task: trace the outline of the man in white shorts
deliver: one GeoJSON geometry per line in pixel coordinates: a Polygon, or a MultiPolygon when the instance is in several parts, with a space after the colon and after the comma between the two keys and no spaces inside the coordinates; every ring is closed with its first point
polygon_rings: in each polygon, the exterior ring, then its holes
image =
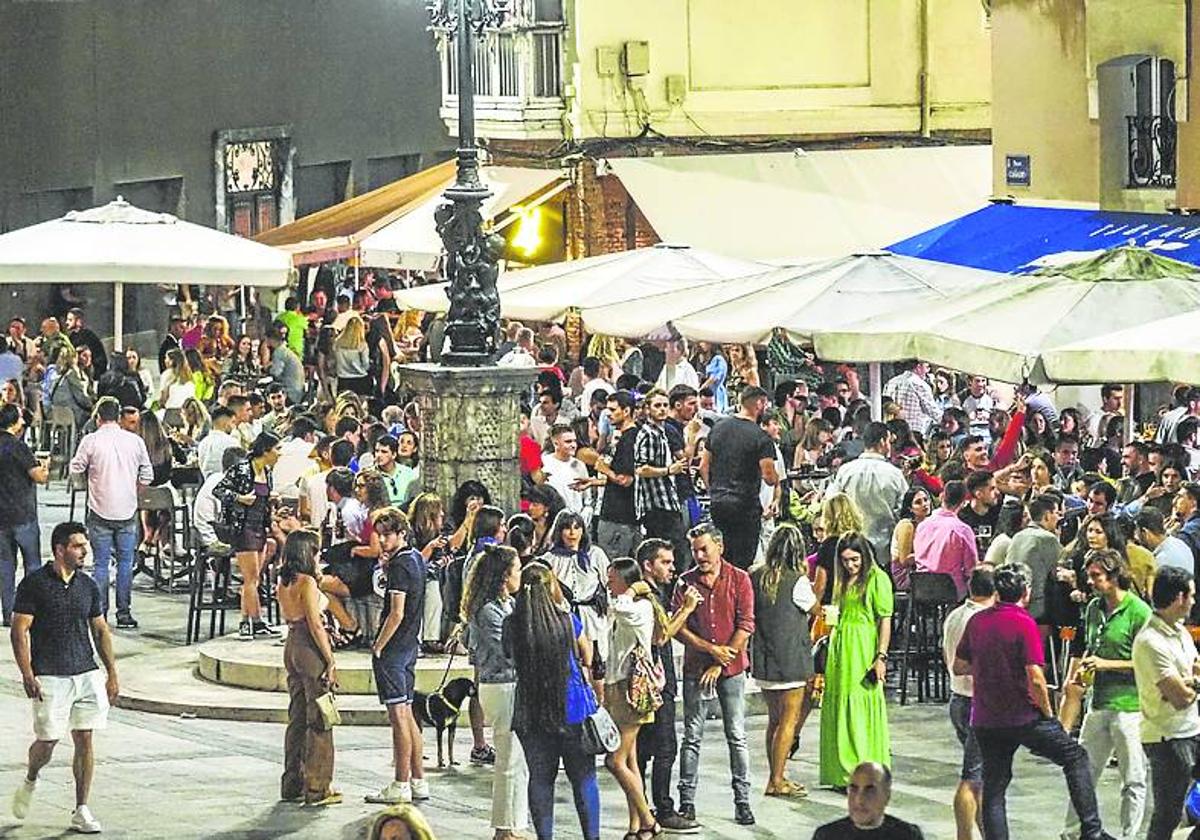
{"type": "Polygon", "coordinates": [[[27,777],[14,794],[12,810],[18,821],[27,817],[40,770],[49,762],[56,744],[69,731],[73,739],[76,804],[69,828],[80,833],[99,833],[103,829],[87,805],[94,764],[92,732],[105,727],[110,702],[118,694],[118,681],[110,630],[103,616],[99,586],[81,570],[90,550],[85,526],[68,521],[55,527],[51,539],[53,562],[26,576],[17,589],[11,628],[11,642],[27,696],[33,700],[35,741],[30,748],[27,777]],[[98,651],[108,677],[102,676],[94,658],[98,651]]]}

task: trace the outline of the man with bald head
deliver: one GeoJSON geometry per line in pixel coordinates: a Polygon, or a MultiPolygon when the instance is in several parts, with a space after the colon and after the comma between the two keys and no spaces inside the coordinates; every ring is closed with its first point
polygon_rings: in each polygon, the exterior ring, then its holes
{"type": "Polygon", "coordinates": [[[875,762],[862,762],[855,768],[848,782],[847,793],[848,816],[819,827],[814,834],[811,840],[853,840],[858,837],[867,840],[923,840],[923,835],[919,827],[885,813],[891,795],[892,777],[889,768],[875,762]]]}

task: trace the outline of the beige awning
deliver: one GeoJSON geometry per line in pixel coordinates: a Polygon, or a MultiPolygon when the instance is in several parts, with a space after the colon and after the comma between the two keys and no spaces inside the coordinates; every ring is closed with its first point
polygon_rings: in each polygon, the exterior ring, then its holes
{"type": "Polygon", "coordinates": [[[607,161],[661,240],[688,244],[747,259],[797,261],[830,258],[873,251],[984,207],[991,192],[992,166],[991,147],[978,145],[640,158],[612,158],[607,161]]]}
{"type": "MultiPolygon", "coordinates": [[[[440,193],[428,197],[412,206],[405,214],[381,227],[360,241],[361,264],[381,268],[400,268],[427,271],[434,271],[442,253],[442,243],[436,229],[434,213],[445,200],[440,193]]],[[[500,216],[519,205],[537,203],[541,193],[553,192],[552,185],[566,183],[562,171],[555,169],[537,169],[517,167],[494,166],[481,169],[480,178],[493,194],[483,202],[482,213],[485,224],[497,222],[500,216]]]]}

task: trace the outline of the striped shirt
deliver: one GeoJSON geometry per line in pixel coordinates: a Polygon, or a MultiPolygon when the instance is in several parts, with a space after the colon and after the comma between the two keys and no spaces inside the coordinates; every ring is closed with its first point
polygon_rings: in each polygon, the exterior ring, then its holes
{"type": "Polygon", "coordinates": [[[635,509],[639,522],[649,510],[682,511],[674,480],[668,476],[645,478],[636,476],[636,469],[644,465],[666,470],[671,465],[671,453],[666,433],[663,427],[648,421],[639,426],[635,440],[634,451],[635,483],[635,509]]]}

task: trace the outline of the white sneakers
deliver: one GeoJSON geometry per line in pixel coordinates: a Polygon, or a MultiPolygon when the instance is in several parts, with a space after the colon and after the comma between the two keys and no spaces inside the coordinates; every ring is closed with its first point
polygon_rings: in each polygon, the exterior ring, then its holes
{"type": "Polygon", "coordinates": [[[71,831],[86,834],[97,834],[102,832],[102,827],[100,823],[94,816],[87,805],[80,805],[73,813],[69,827],[71,831]]]}
{"type": "Polygon", "coordinates": [[[413,791],[411,783],[392,781],[382,789],[379,793],[365,796],[365,801],[369,803],[390,805],[411,803],[413,799],[413,791]]]}
{"type": "MultiPolygon", "coordinates": [[[[74,832],[88,834],[97,834],[102,832],[102,825],[91,812],[87,805],[81,805],[72,814],[69,829],[74,832]]],[[[19,821],[23,821],[28,815],[34,791],[37,784],[36,780],[32,782],[25,779],[14,793],[12,801],[12,814],[19,821]]]]}
{"type": "Polygon", "coordinates": [[[430,794],[428,781],[422,778],[406,782],[393,781],[383,788],[379,793],[366,796],[364,801],[376,804],[400,804],[426,800],[430,799],[430,794]]]}
{"type": "Polygon", "coordinates": [[[428,781],[423,778],[418,779],[414,778],[411,783],[412,798],[417,801],[422,801],[430,799],[430,795],[428,781]]]}
{"type": "Polygon", "coordinates": [[[14,793],[12,801],[12,812],[14,817],[20,821],[25,819],[28,815],[33,794],[37,784],[36,780],[32,782],[25,778],[14,793]]]}

